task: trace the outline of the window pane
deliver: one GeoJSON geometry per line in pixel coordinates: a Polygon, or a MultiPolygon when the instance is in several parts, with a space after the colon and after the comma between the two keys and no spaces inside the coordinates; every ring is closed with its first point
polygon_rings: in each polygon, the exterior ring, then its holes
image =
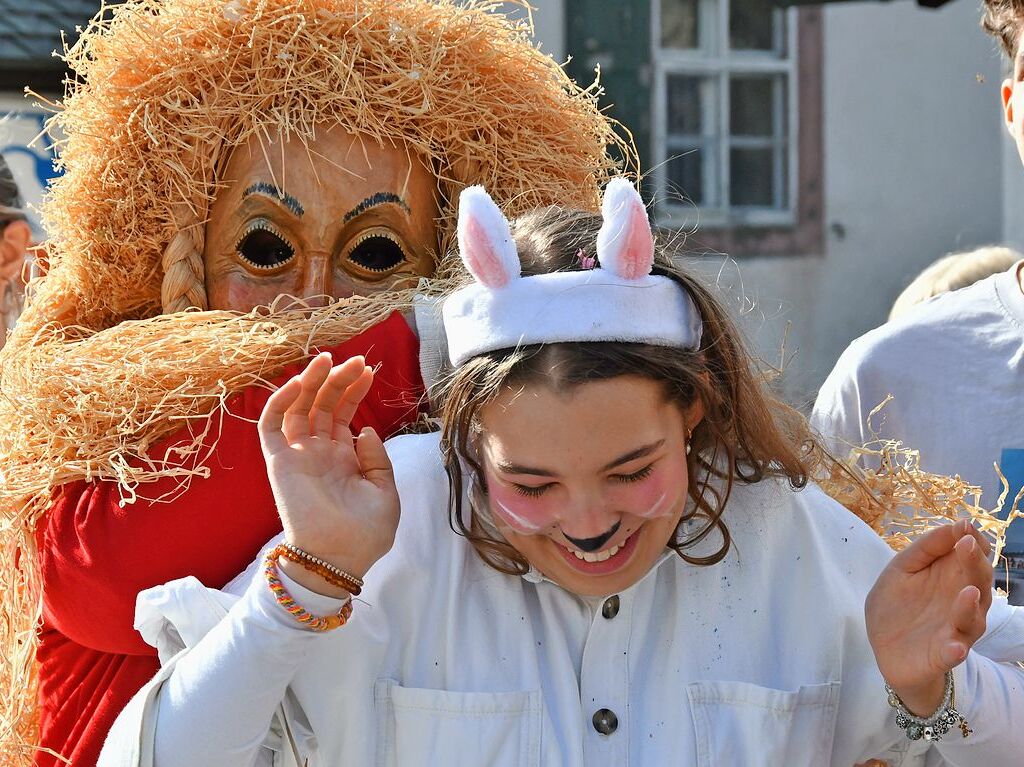
{"type": "Polygon", "coordinates": [[[674,149],[669,148],[667,164],[667,176],[666,203],[673,204],[683,201],[691,201],[700,206],[705,203],[703,176],[703,160],[704,150],[696,148],[674,149]]]}
{"type": "Polygon", "coordinates": [[[698,48],[699,0],[661,0],[661,47],[666,48],[698,48]]]}
{"type": "Polygon", "coordinates": [[[775,44],[783,39],[782,29],[784,22],[782,12],[776,10],[768,0],[731,0],[729,11],[729,30],[730,48],[740,50],[764,50],[773,51],[783,46],[775,44]]]}
{"type": "Polygon", "coordinates": [[[672,135],[701,135],[703,131],[703,114],[705,106],[703,102],[702,87],[702,77],[671,75],[667,79],[667,109],[668,117],[667,134],[672,135]]]}
{"type": "Polygon", "coordinates": [[[761,149],[734,148],[730,149],[730,187],[731,205],[737,206],[782,207],[782,200],[776,201],[773,192],[775,185],[774,170],[776,165],[773,150],[769,148],[761,149]]]}
{"type": "MultiPolygon", "coordinates": [[[[730,133],[735,136],[775,136],[776,102],[774,97],[776,88],[780,88],[779,95],[781,99],[781,78],[758,76],[745,76],[730,78],[730,133]]],[[[780,116],[784,113],[784,104],[778,104],[780,116]]]]}

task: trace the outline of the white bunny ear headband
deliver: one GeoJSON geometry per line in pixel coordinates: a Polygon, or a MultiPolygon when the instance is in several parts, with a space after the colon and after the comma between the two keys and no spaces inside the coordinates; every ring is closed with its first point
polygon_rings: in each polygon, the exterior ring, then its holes
{"type": "Polygon", "coordinates": [[[475,356],[492,351],[542,343],[610,341],[652,344],[688,349],[698,349],[703,328],[700,315],[690,295],[670,278],[651,275],[654,255],[651,228],[643,202],[634,187],[623,177],[609,182],[602,203],[603,222],[597,238],[597,258],[601,268],[524,277],[508,222],[482,186],[467,187],[460,195],[457,234],[459,253],[476,282],[452,294],[442,306],[450,360],[455,367],[475,356]]]}

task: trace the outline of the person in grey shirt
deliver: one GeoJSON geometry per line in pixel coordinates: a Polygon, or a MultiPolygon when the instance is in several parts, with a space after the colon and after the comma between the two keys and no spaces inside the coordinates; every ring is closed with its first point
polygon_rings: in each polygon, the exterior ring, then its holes
{"type": "MultiPolygon", "coordinates": [[[[1008,506],[1024,483],[1024,423],[1019,416],[1024,406],[1024,287],[1021,262],[1002,272],[965,288],[932,298],[894,320],[853,341],[821,388],[812,413],[812,424],[839,455],[876,437],[901,440],[906,446],[920,451],[923,470],[958,476],[982,489],[982,505],[993,509],[1003,488],[995,464],[1009,481],[1008,506]],[[891,395],[893,399],[868,424],[869,414],[891,395]]],[[[997,38],[1013,65],[1013,74],[1002,83],[1001,93],[1006,127],[1024,161],[1024,53],[1021,49],[1024,14],[1023,0],[985,0],[982,25],[997,38]]],[[[1006,553],[1024,553],[1024,520],[1009,527],[1006,553]]],[[[1010,599],[1024,601],[1024,583],[1010,599]]]]}

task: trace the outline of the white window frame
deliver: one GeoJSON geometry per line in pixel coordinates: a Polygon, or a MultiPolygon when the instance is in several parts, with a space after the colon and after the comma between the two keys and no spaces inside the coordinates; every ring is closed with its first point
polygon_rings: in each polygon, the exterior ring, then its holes
{"type": "Polygon", "coordinates": [[[758,52],[728,50],[728,3],[721,0],[700,0],[698,41],[710,41],[705,48],[685,49],[661,49],[661,0],[649,0],[651,4],[651,59],[653,63],[652,124],[652,168],[650,175],[654,182],[657,222],[661,226],[715,228],[739,226],[752,227],[795,226],[797,219],[799,124],[798,40],[796,8],[785,11],[786,58],[774,58],[758,52]],[[718,166],[721,185],[719,200],[729,200],[729,150],[730,100],[729,76],[736,74],[756,74],[785,75],[787,88],[786,207],[780,210],[742,207],[700,207],[680,201],[676,192],[670,192],[667,177],[667,95],[668,77],[675,74],[717,77],[718,83],[718,166]]]}

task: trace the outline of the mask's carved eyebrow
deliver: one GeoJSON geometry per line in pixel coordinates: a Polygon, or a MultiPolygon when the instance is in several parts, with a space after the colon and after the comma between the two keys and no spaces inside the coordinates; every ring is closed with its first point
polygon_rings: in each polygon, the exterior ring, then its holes
{"type": "MultiPolygon", "coordinates": [[[[665,444],[666,440],[662,439],[648,445],[640,447],[621,456],[602,467],[601,472],[609,471],[631,461],[647,456],[656,451],[665,444]]],[[[498,470],[507,474],[515,474],[530,475],[549,478],[558,476],[555,472],[545,469],[518,465],[507,461],[497,461],[495,465],[498,470]]]]}
{"type": "Polygon", "coordinates": [[[279,189],[272,184],[265,182],[256,182],[247,188],[243,193],[243,200],[253,195],[260,195],[271,199],[282,204],[297,216],[301,217],[304,213],[304,209],[300,202],[293,196],[279,189]]]}
{"type": "Polygon", "coordinates": [[[343,219],[343,223],[346,223],[370,209],[381,205],[390,203],[395,204],[402,208],[407,214],[411,212],[410,206],[403,198],[396,194],[391,192],[377,192],[362,201],[346,214],[343,219]]]}

